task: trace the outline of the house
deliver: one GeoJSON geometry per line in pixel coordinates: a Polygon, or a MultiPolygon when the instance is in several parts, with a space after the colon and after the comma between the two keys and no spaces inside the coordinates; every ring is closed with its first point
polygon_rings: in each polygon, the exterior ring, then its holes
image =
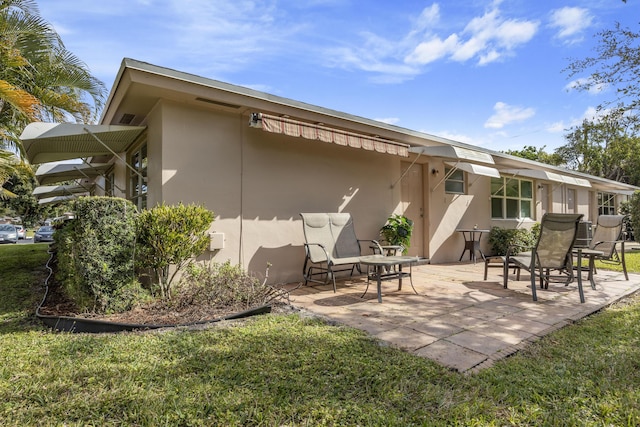
{"type": "Polygon", "coordinates": [[[467,227],[529,227],[546,212],[579,212],[594,223],[599,213],[611,213],[638,188],[356,116],[130,59],[124,59],[98,125],[33,123],[25,128],[22,138],[30,163],[43,164],[38,171],[39,182],[52,188],[38,190],[40,197],[65,199],[86,188],[92,194],[125,197],[141,208],[161,203],[200,203],[215,213],[209,257],[215,261],[239,263],[251,272],[262,273],[269,262],[271,282],[300,281],[304,256],[300,212],[351,212],[359,238],[375,238],[391,213],[403,213],[415,222],[410,254],[430,259],[432,263],[457,261],[465,243],[456,229],[467,227]],[[52,183],[77,178],[77,185],[62,190],[52,183]],[[82,163],[45,164],[78,158],[84,159],[82,163]]]}

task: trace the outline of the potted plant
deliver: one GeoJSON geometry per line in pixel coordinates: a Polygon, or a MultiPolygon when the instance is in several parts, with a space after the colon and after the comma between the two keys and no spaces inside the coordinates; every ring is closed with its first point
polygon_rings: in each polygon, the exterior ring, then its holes
{"type": "Polygon", "coordinates": [[[392,245],[402,246],[402,250],[403,254],[406,254],[407,250],[410,246],[410,240],[414,222],[403,215],[393,214],[388,218],[386,223],[380,230],[380,235],[387,244],[392,245]]]}

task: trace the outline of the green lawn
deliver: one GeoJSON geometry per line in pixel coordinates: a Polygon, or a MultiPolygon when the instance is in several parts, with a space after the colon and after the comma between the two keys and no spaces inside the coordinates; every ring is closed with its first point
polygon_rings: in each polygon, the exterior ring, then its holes
{"type": "Polygon", "coordinates": [[[317,320],[291,315],[267,315],[205,330],[173,330],[165,332],[106,334],[99,335],[54,333],[42,328],[31,315],[40,296],[47,245],[0,245],[0,424],[4,426],[177,426],[255,426],[356,426],[458,425],[462,426],[553,425],[634,426],[640,424],[640,298],[633,298],[629,304],[619,304],[550,335],[513,356],[475,375],[453,373],[430,361],[379,344],[362,332],[344,327],[328,326],[317,320]]]}

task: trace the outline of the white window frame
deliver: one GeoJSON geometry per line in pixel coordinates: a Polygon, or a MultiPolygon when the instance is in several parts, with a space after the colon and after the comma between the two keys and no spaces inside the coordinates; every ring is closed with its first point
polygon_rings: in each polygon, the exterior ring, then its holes
{"type": "Polygon", "coordinates": [[[445,170],[445,193],[450,194],[463,194],[463,195],[467,193],[466,178],[466,174],[463,170],[446,167],[445,170]],[[462,191],[458,191],[451,189],[451,186],[457,186],[459,185],[462,187],[462,191]]]}
{"type": "Polygon", "coordinates": [[[497,180],[501,181],[498,189],[494,192],[493,187],[491,191],[490,216],[493,219],[521,219],[526,218],[535,220],[534,186],[532,180],[528,180],[511,177],[502,177],[500,178],[491,178],[492,187],[497,184],[497,180]],[[517,201],[517,216],[508,216],[508,201],[517,201]],[[507,190],[514,181],[517,182],[517,186],[518,192],[517,196],[507,194],[507,190]],[[494,201],[500,200],[501,206],[501,216],[494,216],[494,201]],[[523,208],[522,210],[523,201],[529,203],[529,211],[531,216],[522,217],[523,208]],[[531,197],[523,197],[523,183],[528,183],[530,187],[531,197]]]}
{"type": "Polygon", "coordinates": [[[616,197],[615,193],[601,192],[597,192],[598,215],[608,214],[606,215],[615,215],[617,210],[616,205],[616,197]]]}
{"type": "Polygon", "coordinates": [[[148,191],[147,184],[147,170],[148,160],[147,143],[145,142],[136,148],[130,155],[128,159],[129,169],[129,200],[138,207],[139,211],[147,208],[147,195],[148,191]]]}

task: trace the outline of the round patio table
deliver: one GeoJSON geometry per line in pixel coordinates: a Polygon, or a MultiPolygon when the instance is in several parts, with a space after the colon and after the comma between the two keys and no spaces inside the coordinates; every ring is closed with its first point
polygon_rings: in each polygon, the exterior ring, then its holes
{"type": "Polygon", "coordinates": [[[464,248],[460,257],[458,261],[461,261],[466,251],[469,251],[469,260],[474,262],[474,265],[476,262],[476,252],[479,253],[483,260],[486,260],[485,256],[480,247],[480,240],[483,234],[491,232],[489,229],[484,229],[472,228],[468,229],[464,228],[460,228],[455,230],[460,233],[461,233],[464,239],[465,243],[464,248]]]}

